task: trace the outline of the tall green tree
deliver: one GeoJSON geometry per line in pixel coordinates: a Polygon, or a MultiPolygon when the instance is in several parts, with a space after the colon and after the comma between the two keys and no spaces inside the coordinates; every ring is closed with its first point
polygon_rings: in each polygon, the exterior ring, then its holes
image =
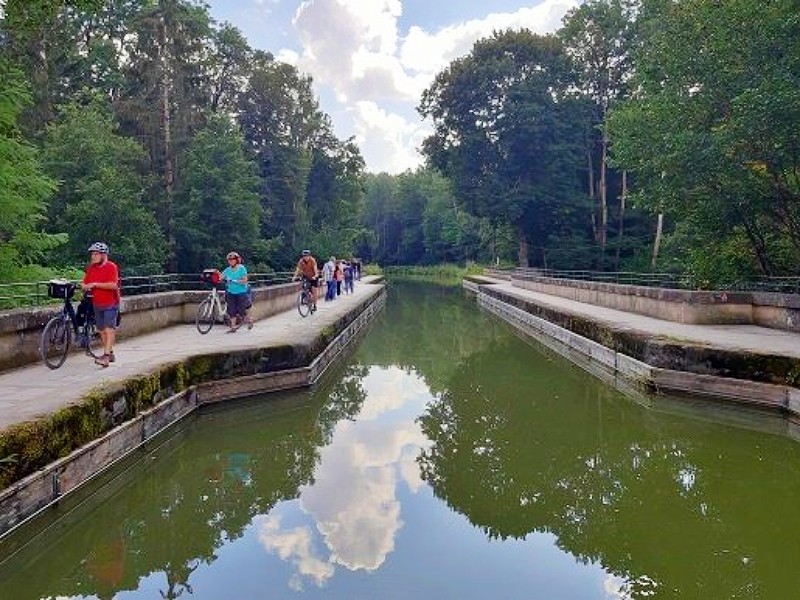
{"type": "Polygon", "coordinates": [[[68,231],[71,238],[60,257],[62,262],[70,264],[85,260],[87,246],[98,239],[111,245],[112,252],[125,272],[158,272],[166,255],[165,240],[154,215],[143,202],[148,185],[147,153],[136,141],[121,135],[110,111],[103,103],[70,104],[63,109],[60,119],[47,128],[44,158],[48,173],[60,182],[60,188],[50,207],[49,222],[51,229],[68,231]]]}
{"type": "Polygon", "coordinates": [[[301,241],[309,239],[311,230],[307,195],[308,179],[312,164],[314,139],[321,127],[324,118],[311,87],[311,79],[301,74],[291,65],[277,61],[269,54],[257,52],[253,60],[253,65],[246,88],[239,96],[238,118],[247,144],[256,159],[264,185],[262,191],[262,203],[265,209],[261,235],[266,239],[281,240],[277,261],[287,264],[295,258],[301,241]]]}
{"type": "Polygon", "coordinates": [[[178,265],[182,272],[189,272],[219,264],[227,252],[236,249],[248,263],[269,262],[263,244],[259,243],[262,214],[259,191],[261,184],[255,163],[245,152],[244,140],[238,129],[227,116],[219,115],[211,118],[205,128],[196,135],[188,148],[184,187],[176,207],[178,265]]]}
{"type": "Polygon", "coordinates": [[[536,35],[524,30],[497,33],[490,38],[477,42],[469,56],[458,59],[437,76],[431,87],[424,92],[419,109],[421,114],[432,119],[435,133],[424,142],[423,150],[431,165],[440,170],[452,180],[456,193],[467,209],[476,215],[514,226],[519,244],[518,260],[520,265],[528,267],[530,241],[540,251],[546,247],[548,240],[577,209],[583,196],[577,177],[582,160],[579,103],[571,98],[568,92],[574,85],[568,60],[557,38],[536,35]]]}
{"type": "Polygon", "coordinates": [[[800,261],[800,136],[796,125],[800,120],[800,21],[794,0],[681,1],[643,0],[639,16],[641,37],[636,58],[636,95],[612,110],[608,123],[616,164],[636,174],[638,203],[654,212],[663,212],[675,224],[672,250],[679,265],[706,281],[798,272],[800,261]]]}
{"type": "Polygon", "coordinates": [[[0,56],[0,268],[7,278],[13,280],[30,276],[29,265],[40,262],[45,252],[64,242],[65,235],[48,235],[42,232],[47,202],[56,188],[56,183],[43,172],[37,150],[22,139],[18,123],[21,113],[31,101],[30,92],[24,82],[22,71],[0,56]]]}
{"type": "Polygon", "coordinates": [[[558,34],[572,63],[577,76],[578,91],[588,100],[586,145],[588,193],[593,205],[592,221],[594,237],[599,245],[601,266],[605,257],[609,227],[609,208],[612,198],[618,198],[618,232],[616,265],[618,268],[624,226],[626,190],[612,185],[616,183],[623,187],[627,182],[626,176],[614,177],[609,168],[609,147],[611,141],[604,124],[610,108],[628,94],[628,83],[632,76],[632,56],[635,28],[634,4],[629,0],[591,0],[568,13],[558,34]]]}

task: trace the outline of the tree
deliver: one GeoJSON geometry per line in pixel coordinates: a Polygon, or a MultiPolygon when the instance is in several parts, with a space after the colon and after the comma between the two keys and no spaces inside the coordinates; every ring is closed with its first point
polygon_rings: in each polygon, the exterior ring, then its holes
{"type": "Polygon", "coordinates": [[[295,67],[274,60],[272,56],[258,51],[254,57],[247,87],[239,96],[238,118],[248,147],[255,157],[263,180],[262,203],[265,218],[262,224],[262,236],[266,239],[280,240],[281,246],[277,262],[287,264],[296,257],[300,241],[310,239],[310,221],[308,211],[307,189],[309,174],[312,164],[312,148],[314,139],[324,118],[312,91],[310,78],[299,73],[295,67]]]}
{"type": "Polygon", "coordinates": [[[242,135],[228,117],[219,115],[211,118],[205,128],[196,135],[188,148],[184,188],[176,207],[178,264],[182,272],[190,272],[217,264],[228,251],[235,249],[249,262],[267,262],[263,246],[259,243],[262,214],[259,191],[261,185],[256,165],[246,154],[242,135]]]}
{"type": "MultiPolygon", "coordinates": [[[[609,222],[609,173],[608,164],[610,139],[607,131],[603,126],[612,105],[626,96],[629,81],[632,75],[631,52],[634,40],[634,18],[631,2],[627,0],[591,0],[568,13],[558,34],[577,74],[578,85],[582,96],[589,99],[591,108],[587,130],[587,166],[588,192],[592,201],[598,200],[597,208],[593,207],[592,221],[595,237],[600,247],[600,262],[602,266],[607,245],[609,222]],[[599,175],[595,166],[599,163],[599,175]]],[[[618,269],[624,223],[626,189],[614,194],[619,198],[617,258],[615,262],[618,269]]]]}
{"type": "Polygon", "coordinates": [[[132,42],[126,50],[129,55],[124,72],[125,87],[117,107],[124,130],[145,140],[160,184],[154,188],[151,202],[168,243],[167,268],[175,270],[177,263],[174,208],[175,198],[180,192],[185,151],[194,134],[204,125],[210,95],[207,69],[207,49],[211,40],[211,19],[206,5],[187,0],[158,0],[137,13],[129,26],[133,30],[132,42]]]}
{"type": "Polygon", "coordinates": [[[86,259],[86,249],[91,242],[101,240],[108,242],[115,256],[128,273],[133,271],[158,272],[164,259],[166,250],[165,241],[154,216],[142,203],[148,184],[146,170],[148,162],[145,150],[133,140],[122,136],[109,110],[101,103],[72,104],[65,107],[59,120],[47,128],[44,158],[48,173],[61,182],[61,186],[50,207],[50,227],[70,232],[70,239],[61,257],[61,261],[71,264],[86,259]]]}
{"type": "Polygon", "coordinates": [[[800,117],[800,49],[797,44],[800,34],[796,3],[791,0],[733,0],[724,3],[707,0],[687,0],[677,3],[658,0],[643,1],[639,17],[641,37],[636,57],[635,96],[611,110],[608,123],[615,163],[634,172],[637,184],[636,202],[654,213],[663,212],[675,224],[676,238],[665,243],[681,266],[696,275],[699,280],[712,283],[728,277],[737,279],[769,274],[797,273],[800,256],[800,137],[796,125],[800,117]]]}
{"type": "Polygon", "coordinates": [[[558,40],[548,36],[539,36],[525,30],[500,33],[476,43],[470,55],[455,61],[437,76],[433,84],[423,95],[419,110],[422,115],[433,120],[434,134],[424,141],[423,150],[430,164],[450,178],[459,199],[475,215],[515,226],[519,246],[518,259],[521,266],[529,265],[529,240],[533,239],[538,249],[544,249],[550,236],[556,232],[576,209],[581,197],[577,176],[582,159],[578,113],[581,106],[566,93],[573,85],[567,59],[558,40]]]}
{"type": "Polygon", "coordinates": [[[22,140],[17,119],[31,100],[30,92],[24,83],[22,72],[0,56],[0,269],[10,281],[22,277],[25,266],[40,261],[44,252],[56,247],[65,241],[65,235],[49,235],[41,232],[47,202],[56,188],[56,183],[43,172],[36,149],[22,140]]]}

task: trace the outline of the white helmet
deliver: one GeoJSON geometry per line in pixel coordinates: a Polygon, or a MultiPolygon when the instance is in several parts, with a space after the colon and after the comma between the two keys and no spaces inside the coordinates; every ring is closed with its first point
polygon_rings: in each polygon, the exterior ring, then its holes
{"type": "Polygon", "coordinates": [[[108,245],[102,242],[95,242],[88,248],[88,252],[98,252],[104,254],[109,254],[109,249],[108,245]]]}

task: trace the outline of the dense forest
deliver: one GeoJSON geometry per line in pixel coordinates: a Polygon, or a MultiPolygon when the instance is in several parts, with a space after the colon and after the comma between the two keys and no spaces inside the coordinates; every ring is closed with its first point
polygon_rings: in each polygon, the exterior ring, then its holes
{"type": "Polygon", "coordinates": [[[309,77],[265,51],[254,50],[233,25],[213,22],[206,5],[194,0],[8,0],[0,28],[0,267],[9,279],[30,279],[82,263],[87,241],[108,240],[126,273],[196,270],[213,263],[235,246],[257,270],[285,270],[306,246],[319,256],[356,254],[379,264],[427,264],[471,261],[563,269],[670,270],[710,283],[800,273],[800,9],[794,0],[590,0],[566,15],[560,30],[546,37],[526,31],[498,31],[441,71],[419,100],[419,112],[433,127],[422,147],[426,166],[400,175],[369,174],[355,140],[337,139],[329,117],[321,109],[309,77]]]}

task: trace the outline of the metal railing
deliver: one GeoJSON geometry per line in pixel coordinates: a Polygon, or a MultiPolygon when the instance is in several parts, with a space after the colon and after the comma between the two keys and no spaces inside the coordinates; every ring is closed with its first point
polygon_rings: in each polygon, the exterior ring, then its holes
{"type": "Polygon", "coordinates": [[[519,267],[504,272],[516,277],[543,277],[557,279],[589,281],[648,287],[688,290],[717,290],[735,292],[757,292],[791,294],[800,294],[800,276],[771,277],[761,277],[756,279],[719,285],[712,285],[689,275],[672,273],[656,272],[610,272],[579,270],[549,270],[519,267]]]}
{"type": "MultiPolygon", "coordinates": [[[[207,285],[202,282],[200,273],[175,273],[169,274],[123,277],[121,279],[122,296],[134,296],[164,292],[205,290],[207,285]]],[[[49,298],[47,294],[48,281],[43,281],[35,282],[0,284],[0,310],[27,307],[41,306],[60,301],[49,298]]],[[[264,287],[289,282],[293,272],[283,271],[267,273],[248,273],[249,282],[252,287],[264,287]]]]}
{"type": "Polygon", "coordinates": [[[525,277],[525,276],[600,282],[627,285],[634,285],[650,287],[661,287],[679,289],[696,289],[695,283],[687,276],[671,273],[649,272],[610,272],[579,270],[550,270],[527,268],[515,268],[511,274],[516,277],[525,277]]]}

